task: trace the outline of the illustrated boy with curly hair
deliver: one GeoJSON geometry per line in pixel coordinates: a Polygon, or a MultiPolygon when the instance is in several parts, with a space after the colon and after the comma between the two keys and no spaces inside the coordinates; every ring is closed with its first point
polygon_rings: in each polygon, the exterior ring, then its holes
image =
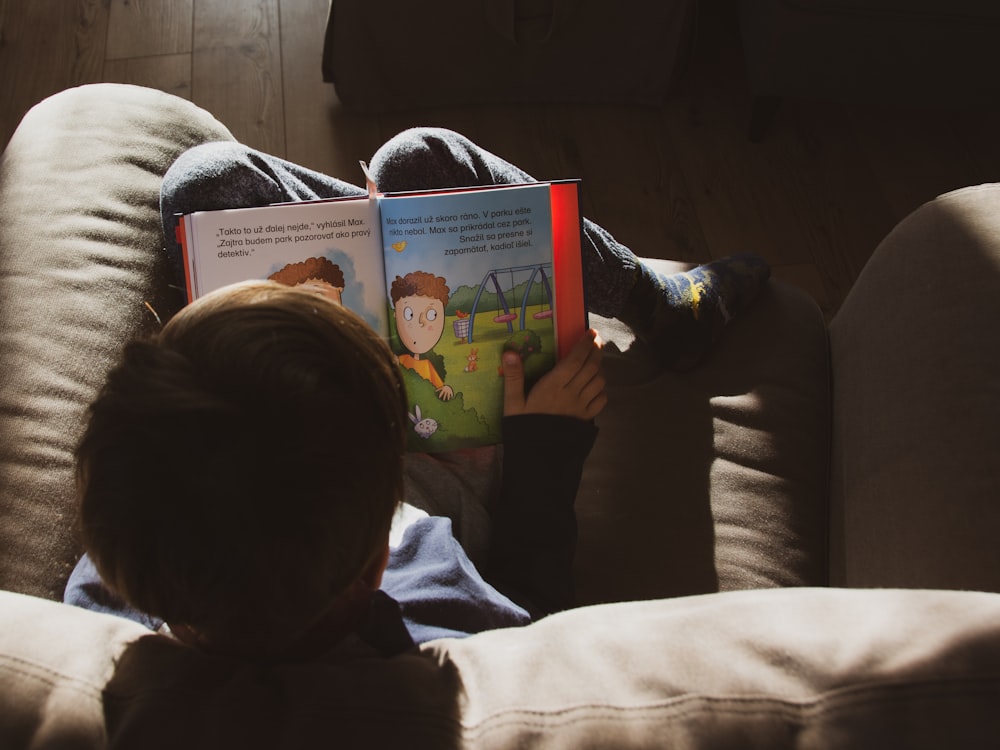
{"type": "Polygon", "coordinates": [[[402,277],[397,276],[391,285],[390,294],[394,307],[396,325],[401,343],[411,353],[399,355],[398,360],[401,366],[415,372],[432,384],[439,399],[447,401],[454,397],[454,389],[446,384],[429,360],[420,358],[437,344],[444,332],[445,312],[449,298],[450,290],[444,278],[422,271],[413,271],[402,277]]]}
{"type": "Polygon", "coordinates": [[[271,274],[268,279],[287,286],[299,286],[303,285],[322,294],[335,303],[342,304],[342,295],[345,288],[345,278],[340,266],[323,257],[312,257],[303,261],[288,264],[278,271],[271,274]]]}

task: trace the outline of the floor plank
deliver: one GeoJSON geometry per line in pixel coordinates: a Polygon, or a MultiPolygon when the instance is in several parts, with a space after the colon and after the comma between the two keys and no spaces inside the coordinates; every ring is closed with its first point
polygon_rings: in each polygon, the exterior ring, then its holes
{"type": "Polygon", "coordinates": [[[101,77],[108,21],[106,2],[99,0],[24,0],[5,2],[0,19],[0,138],[5,145],[27,109],[44,98],[68,87],[99,81],[101,77]]]}
{"type": "Polygon", "coordinates": [[[228,126],[237,139],[251,146],[279,156],[285,155],[284,111],[281,66],[279,18],[277,0],[246,0],[238,4],[222,0],[199,0],[195,7],[192,70],[192,101],[207,109],[228,126]]]}
{"type": "Polygon", "coordinates": [[[107,59],[111,60],[191,52],[194,0],[111,0],[107,40],[107,59]]]}
{"type": "Polygon", "coordinates": [[[860,144],[896,221],[900,220],[925,202],[943,193],[965,185],[976,169],[975,159],[961,147],[944,154],[936,145],[945,142],[959,143],[955,125],[966,113],[922,107],[890,107],[871,104],[859,104],[849,107],[852,128],[857,133],[860,144]]]}
{"type": "Polygon", "coordinates": [[[113,59],[105,61],[103,75],[104,81],[109,82],[130,84],[158,89],[186,99],[191,99],[191,53],[161,55],[123,59],[113,59]]]}
{"type": "Polygon", "coordinates": [[[369,158],[380,143],[377,117],[370,115],[360,115],[343,111],[333,87],[322,79],[321,62],[325,27],[329,9],[329,0],[287,0],[281,3],[281,38],[286,144],[287,158],[310,168],[338,177],[354,184],[362,184],[363,176],[357,161],[369,158]]]}
{"type": "Polygon", "coordinates": [[[823,280],[823,294],[817,300],[829,317],[838,307],[875,244],[891,226],[891,215],[840,107],[814,102],[786,101],[763,141],[755,144],[747,137],[752,98],[745,77],[732,74],[743,69],[738,33],[731,20],[697,51],[695,61],[664,113],[665,126],[675,147],[710,254],[715,258],[742,251],[753,251],[768,259],[775,268],[815,266],[823,280]]]}
{"type": "Polygon", "coordinates": [[[562,107],[559,112],[561,138],[571,145],[574,156],[569,175],[581,177],[585,194],[591,197],[588,216],[606,228],[621,242],[643,256],[695,262],[708,259],[709,254],[674,144],[665,134],[661,110],[638,107],[562,107]]]}

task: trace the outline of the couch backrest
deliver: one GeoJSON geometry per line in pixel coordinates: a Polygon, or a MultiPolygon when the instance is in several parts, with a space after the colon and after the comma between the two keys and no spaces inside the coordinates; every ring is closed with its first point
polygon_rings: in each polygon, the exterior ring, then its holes
{"type": "Polygon", "coordinates": [[[1000,726],[1000,595],[958,592],[773,589],[587,608],[553,616],[525,628],[495,631],[462,640],[441,640],[394,659],[331,657],[303,665],[252,667],[212,660],[128,621],[0,591],[0,746],[7,748],[263,747],[564,748],[712,747],[717,748],[995,748],[1000,726]]]}
{"type": "Polygon", "coordinates": [[[1000,472],[996,466],[1000,445],[1000,350],[993,343],[1000,307],[1000,183],[955,190],[923,205],[893,229],[873,254],[830,326],[834,393],[831,541],[834,585],[920,587],[1000,591],[1000,472]]]}

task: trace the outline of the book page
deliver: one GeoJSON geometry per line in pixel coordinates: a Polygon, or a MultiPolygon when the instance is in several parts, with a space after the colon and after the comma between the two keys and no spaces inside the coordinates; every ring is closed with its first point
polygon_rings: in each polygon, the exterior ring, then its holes
{"type": "Polygon", "coordinates": [[[184,217],[184,239],[189,298],[193,299],[228,284],[251,279],[270,279],[293,285],[312,278],[323,281],[332,298],[360,315],[381,335],[387,336],[389,329],[377,202],[365,198],[282,204],[266,207],[199,212],[184,217]]]}
{"type": "Polygon", "coordinates": [[[538,184],[434,194],[385,196],[381,204],[387,287],[391,303],[390,344],[399,357],[411,404],[411,449],[429,451],[499,442],[503,395],[501,352],[513,348],[522,354],[528,384],[555,365],[557,356],[555,283],[553,273],[553,232],[549,184],[538,184]]]}

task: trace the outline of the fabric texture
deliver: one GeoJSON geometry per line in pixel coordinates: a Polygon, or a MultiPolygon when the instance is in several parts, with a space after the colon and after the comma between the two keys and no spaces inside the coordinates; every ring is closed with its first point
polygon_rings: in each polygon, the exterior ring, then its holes
{"type": "Polygon", "coordinates": [[[79,550],[73,535],[74,501],[73,452],[85,411],[124,341],[156,324],[150,308],[165,316],[174,302],[162,259],[160,221],[155,199],[163,174],[175,158],[196,142],[232,138],[225,127],[207,113],[176,97],[128,85],[73,89],[41,103],[26,115],[0,158],[0,448],[0,586],[58,600],[79,550]]]}
{"type": "MultiPolygon", "coordinates": [[[[643,354],[645,348],[618,322],[594,317],[591,321],[610,343],[604,352],[610,407],[596,419],[601,431],[584,469],[577,505],[579,539],[576,568],[578,600],[589,603],[658,598],[756,587],[824,585],[827,581],[827,484],[829,457],[830,375],[826,325],[818,308],[804,293],[773,281],[743,318],[734,320],[708,358],[693,372],[658,371],[643,354]]],[[[665,261],[647,261],[662,273],[672,272],[678,265],[665,261]]]]}
{"type": "Polygon", "coordinates": [[[64,603],[92,611],[121,617],[134,621],[154,632],[159,631],[164,624],[164,620],[149,615],[131,606],[105,585],[97,569],[89,555],[84,554],[77,563],[70,576],[62,599],[64,603]]]}
{"type": "Polygon", "coordinates": [[[499,592],[485,580],[468,558],[452,534],[450,519],[432,516],[419,521],[406,531],[403,542],[399,548],[391,550],[389,565],[383,578],[382,588],[399,603],[405,626],[417,644],[444,637],[465,637],[473,633],[504,627],[515,627],[529,624],[532,619],[526,610],[499,592]]]}
{"type": "Polygon", "coordinates": [[[888,234],[859,278],[831,326],[835,411],[833,437],[832,505],[833,582],[853,586],[930,587],[1000,591],[1000,480],[994,459],[1000,452],[1000,356],[989,329],[1000,317],[1000,211],[1000,184],[989,184],[955,191],[922,206],[888,234]]]}
{"type": "Polygon", "coordinates": [[[334,653],[323,663],[254,668],[202,656],[130,621],[0,591],[0,736],[5,747],[46,746],[57,741],[77,748],[196,747],[294,748],[328,744],[333,736],[343,746],[433,748],[637,748],[641,747],[786,748],[989,748],[1000,734],[1000,631],[1000,597],[974,592],[802,589],[767,589],[587,608],[558,614],[527,627],[493,631],[465,639],[442,639],[395,658],[334,653]]]}

